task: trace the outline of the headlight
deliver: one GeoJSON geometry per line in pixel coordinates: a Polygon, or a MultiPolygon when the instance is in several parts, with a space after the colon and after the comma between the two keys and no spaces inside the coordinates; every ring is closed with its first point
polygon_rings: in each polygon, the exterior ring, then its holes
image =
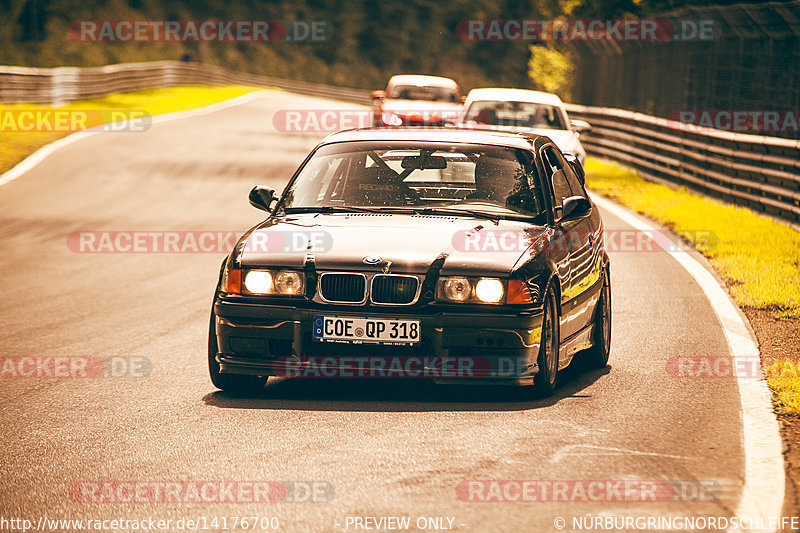
{"type": "Polygon", "coordinates": [[[488,303],[497,303],[501,301],[505,293],[503,284],[499,279],[487,278],[479,280],[475,286],[475,293],[477,298],[483,302],[488,303]]]}
{"type": "Polygon", "coordinates": [[[303,292],[303,278],[298,272],[292,271],[280,271],[275,278],[275,287],[278,293],[284,295],[295,295],[303,292]]]}
{"type": "Polygon", "coordinates": [[[468,300],[472,293],[472,287],[470,281],[464,277],[452,277],[443,279],[442,290],[443,294],[448,300],[460,302],[468,300]]]}
{"type": "Polygon", "coordinates": [[[269,271],[251,270],[246,275],[244,279],[244,287],[249,293],[256,294],[271,294],[273,291],[273,280],[272,275],[269,271]]]}
{"type": "Polygon", "coordinates": [[[287,270],[276,270],[254,269],[245,272],[243,276],[243,293],[254,295],[266,295],[301,296],[305,294],[305,289],[304,276],[302,272],[287,270]]]}
{"type": "Polygon", "coordinates": [[[509,281],[497,278],[453,276],[440,278],[437,284],[436,297],[438,301],[457,303],[498,304],[531,304],[533,300],[530,292],[524,280],[513,280],[509,281]]]}

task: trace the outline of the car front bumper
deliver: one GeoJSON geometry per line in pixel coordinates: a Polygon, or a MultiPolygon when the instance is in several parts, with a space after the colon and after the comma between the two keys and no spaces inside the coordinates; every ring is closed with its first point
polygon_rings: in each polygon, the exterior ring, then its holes
{"type": "Polygon", "coordinates": [[[218,348],[217,359],[222,373],[308,377],[425,378],[442,383],[462,383],[496,385],[529,385],[538,370],[536,363],[541,336],[542,311],[479,313],[434,312],[416,313],[411,309],[390,308],[309,309],[220,300],[214,303],[215,327],[218,348]],[[313,338],[313,318],[318,315],[327,315],[420,320],[421,338],[418,344],[407,346],[321,342],[313,338]]]}

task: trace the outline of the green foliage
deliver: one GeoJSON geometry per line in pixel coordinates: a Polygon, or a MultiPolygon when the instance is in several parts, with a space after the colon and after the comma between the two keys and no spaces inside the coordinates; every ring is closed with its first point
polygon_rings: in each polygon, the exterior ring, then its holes
{"type": "Polygon", "coordinates": [[[455,78],[466,89],[481,86],[532,87],[525,65],[532,62],[535,86],[547,90],[548,86],[565,95],[568,85],[551,65],[558,67],[566,64],[547,48],[531,54],[527,42],[473,42],[462,40],[455,31],[459,22],[468,19],[548,19],[562,16],[616,18],[649,14],[699,2],[683,0],[449,0],[203,0],[0,0],[0,64],[50,67],[70,65],[95,66],[126,61],[176,60],[189,51],[196,60],[253,73],[361,88],[381,88],[393,73],[438,74],[455,78]],[[82,20],[205,20],[318,20],[328,22],[334,30],[333,39],[319,43],[194,43],[152,42],[125,43],[77,42],[66,35],[70,22],[82,20]]]}
{"type": "Polygon", "coordinates": [[[530,56],[528,63],[528,75],[535,88],[548,92],[554,92],[566,100],[569,96],[569,87],[572,77],[574,66],[568,55],[548,46],[529,46],[530,56]]]}
{"type": "Polygon", "coordinates": [[[529,56],[525,42],[469,42],[461,39],[455,31],[460,20],[480,18],[537,18],[554,17],[560,13],[558,0],[406,0],[402,1],[342,0],[140,0],[0,0],[0,64],[49,67],[69,65],[96,66],[124,61],[176,60],[188,51],[195,59],[253,73],[370,89],[383,88],[389,76],[398,73],[436,74],[453,77],[467,89],[481,85],[530,87],[524,67],[529,56]],[[319,43],[163,43],[149,42],[129,43],[77,42],[66,36],[70,22],[81,20],[200,20],[204,19],[243,20],[322,20],[333,26],[333,39],[319,43]]]}

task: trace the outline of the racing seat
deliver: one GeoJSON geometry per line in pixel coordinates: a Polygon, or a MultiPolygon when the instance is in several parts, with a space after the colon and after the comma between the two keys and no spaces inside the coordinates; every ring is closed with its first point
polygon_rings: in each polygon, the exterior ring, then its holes
{"type": "Polygon", "coordinates": [[[363,169],[357,174],[348,179],[343,198],[346,204],[357,206],[381,206],[385,207],[405,205],[405,194],[396,182],[397,177],[393,172],[377,166],[371,166],[363,169]]]}

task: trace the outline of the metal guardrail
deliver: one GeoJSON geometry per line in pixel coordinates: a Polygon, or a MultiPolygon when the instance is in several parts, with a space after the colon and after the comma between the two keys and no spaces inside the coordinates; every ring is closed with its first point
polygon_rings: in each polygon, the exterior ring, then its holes
{"type": "Polygon", "coordinates": [[[331,98],[364,104],[371,104],[372,100],[368,91],[288,80],[230,71],[221,67],[174,61],[118,64],[100,67],[80,68],[75,67],[41,68],[0,66],[0,102],[18,102],[60,105],[72,100],[96,98],[114,93],[181,85],[212,85],[235,84],[278,88],[302,94],[331,98]]]}
{"type": "MultiPolygon", "coordinates": [[[[796,225],[800,222],[800,141],[796,140],[734,133],[699,127],[620,109],[567,105],[569,114],[592,123],[592,132],[583,136],[582,141],[590,154],[615,160],[633,168],[647,179],[681,185],[782,219],[796,225]]],[[[372,101],[368,91],[274,78],[230,71],[220,67],[173,61],[130,63],[90,68],[63,67],[51,69],[0,66],[0,102],[22,102],[59,105],[72,100],[95,98],[114,93],[169,86],[235,84],[277,88],[301,94],[335,99],[369,105],[372,101]]]]}
{"type": "Polygon", "coordinates": [[[621,109],[566,105],[571,117],[585,120],[592,125],[592,132],[584,135],[581,140],[589,154],[615,160],[635,169],[641,176],[656,181],[682,185],[728,202],[744,206],[797,225],[800,221],[800,140],[734,133],[691,125],[621,109]]]}

